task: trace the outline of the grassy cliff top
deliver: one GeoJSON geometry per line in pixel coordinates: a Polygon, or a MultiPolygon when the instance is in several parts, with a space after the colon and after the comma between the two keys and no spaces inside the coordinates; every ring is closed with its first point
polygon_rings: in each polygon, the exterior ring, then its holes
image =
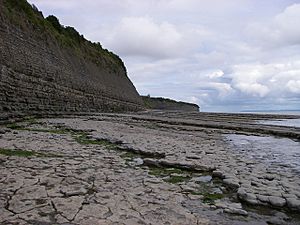
{"type": "Polygon", "coordinates": [[[198,111],[200,107],[196,104],[179,101],[176,101],[171,99],[159,97],[141,96],[143,101],[146,108],[153,109],[171,109],[176,110],[176,109],[180,110],[186,108],[192,109],[192,108],[196,110],[194,111],[198,111]]]}
{"type": "Polygon", "coordinates": [[[20,29],[27,30],[29,26],[33,27],[40,39],[48,40],[49,36],[57,40],[60,45],[67,48],[74,50],[76,54],[78,54],[92,61],[97,64],[101,64],[103,61],[110,64],[121,67],[126,71],[123,61],[121,60],[119,56],[103,48],[99,42],[95,43],[88,40],[82,35],[74,28],[69,26],[64,26],[60,24],[59,20],[55,16],[51,15],[45,18],[35,5],[30,5],[26,0],[0,0],[2,2],[4,15],[8,18],[10,22],[20,27],[20,29]]]}

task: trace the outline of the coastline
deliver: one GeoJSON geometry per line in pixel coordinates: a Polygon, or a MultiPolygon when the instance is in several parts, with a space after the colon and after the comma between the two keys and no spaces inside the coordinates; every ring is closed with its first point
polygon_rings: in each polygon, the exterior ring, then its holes
{"type": "Polygon", "coordinates": [[[221,112],[215,111],[202,111],[200,112],[209,113],[213,113],[211,114],[217,113],[234,114],[240,114],[263,115],[284,115],[299,116],[300,114],[300,110],[255,110],[250,110],[248,111],[227,111],[229,112],[223,111],[219,111],[221,112]]]}
{"type": "Polygon", "coordinates": [[[6,149],[5,154],[0,155],[1,187],[2,191],[0,201],[3,206],[0,223],[20,221],[28,223],[35,221],[47,223],[95,224],[101,222],[105,224],[161,224],[165,223],[178,224],[266,224],[273,222],[279,224],[298,224],[300,220],[297,215],[300,211],[300,181],[299,174],[289,168],[274,164],[270,165],[236,152],[223,136],[230,134],[287,137],[300,140],[300,128],[259,124],[259,120],[290,119],[299,119],[300,117],[288,115],[211,113],[146,111],[132,114],[97,114],[85,116],[71,116],[63,118],[55,118],[33,119],[1,127],[0,149],[6,149]],[[262,206],[268,213],[264,214],[255,209],[262,206]]]}

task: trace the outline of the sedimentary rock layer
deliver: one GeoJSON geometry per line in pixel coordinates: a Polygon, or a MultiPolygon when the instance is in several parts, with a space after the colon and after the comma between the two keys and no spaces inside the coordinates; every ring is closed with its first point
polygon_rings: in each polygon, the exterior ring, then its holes
{"type": "MultiPolygon", "coordinates": [[[[0,127],[0,224],[88,224],[125,225],[129,224],[214,225],[230,225],[277,224],[294,225],[299,224],[300,200],[300,185],[299,170],[286,160],[274,161],[278,153],[288,151],[288,145],[282,146],[283,150],[279,152],[264,148],[257,149],[253,146],[238,149],[227,137],[242,135],[250,137],[254,135],[262,138],[266,135],[248,131],[245,127],[256,125],[257,130],[262,126],[266,129],[280,129],[287,132],[297,132],[297,128],[291,130],[284,126],[261,125],[258,121],[270,119],[300,118],[295,117],[223,114],[164,112],[154,112],[129,114],[97,114],[86,116],[72,116],[68,118],[30,119],[0,127]],[[217,124],[231,123],[233,129],[218,127],[210,128],[204,125],[209,122],[217,124]],[[241,125],[241,130],[234,129],[241,125]],[[263,152],[264,158],[259,157],[263,152]]],[[[295,159],[299,159],[299,154],[294,154],[295,159]]]]}
{"type": "Polygon", "coordinates": [[[155,110],[159,110],[186,111],[190,111],[199,112],[200,107],[196,104],[185,102],[177,101],[165,98],[158,97],[158,98],[147,96],[141,96],[146,108],[155,110]]]}
{"type": "Polygon", "coordinates": [[[0,113],[0,117],[12,116],[22,114],[36,114],[66,112],[70,113],[75,112],[116,111],[133,110],[137,110],[141,108],[141,102],[138,94],[135,88],[127,76],[125,67],[122,61],[115,55],[105,50],[101,54],[90,56],[94,53],[84,47],[88,41],[84,40],[80,46],[71,46],[63,43],[64,40],[59,40],[59,34],[55,34],[54,29],[50,29],[48,25],[44,20],[41,14],[34,15],[34,20],[27,16],[32,14],[7,8],[9,7],[5,4],[9,1],[0,0],[0,113]]]}

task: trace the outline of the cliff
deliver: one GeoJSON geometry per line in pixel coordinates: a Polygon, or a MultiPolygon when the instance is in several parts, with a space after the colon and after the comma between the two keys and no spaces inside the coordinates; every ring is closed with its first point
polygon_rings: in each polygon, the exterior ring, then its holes
{"type": "Polygon", "coordinates": [[[143,101],[146,108],[150,109],[163,110],[168,110],[187,111],[192,111],[199,112],[199,106],[196,104],[189,103],[178,101],[173,100],[165,98],[155,98],[147,96],[142,96],[143,101]]]}
{"type": "Polygon", "coordinates": [[[93,43],[87,40],[73,28],[61,26],[55,17],[44,18],[37,8],[28,4],[25,0],[0,0],[0,118],[6,118],[19,115],[42,114],[72,113],[83,112],[132,111],[143,109],[141,100],[134,86],[127,76],[125,67],[121,59],[116,55],[101,47],[100,43],[93,43]]]}

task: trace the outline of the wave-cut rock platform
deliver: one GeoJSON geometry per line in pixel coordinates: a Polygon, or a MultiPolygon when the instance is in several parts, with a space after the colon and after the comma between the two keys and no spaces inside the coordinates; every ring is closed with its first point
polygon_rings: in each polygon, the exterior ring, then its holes
{"type": "MultiPolygon", "coordinates": [[[[256,121],[284,118],[280,116],[165,112],[144,112],[132,114],[98,114],[83,116],[38,119],[29,117],[24,120],[4,125],[0,128],[0,224],[144,224],[299,224],[300,200],[300,184],[299,171],[291,166],[270,159],[275,155],[267,154],[260,158],[248,153],[255,149],[247,146],[236,149],[231,135],[286,138],[299,144],[299,128],[261,124],[256,121]]],[[[300,119],[295,116],[284,116],[285,119],[300,119]]],[[[290,146],[280,146],[284,149],[290,146]]]]}

